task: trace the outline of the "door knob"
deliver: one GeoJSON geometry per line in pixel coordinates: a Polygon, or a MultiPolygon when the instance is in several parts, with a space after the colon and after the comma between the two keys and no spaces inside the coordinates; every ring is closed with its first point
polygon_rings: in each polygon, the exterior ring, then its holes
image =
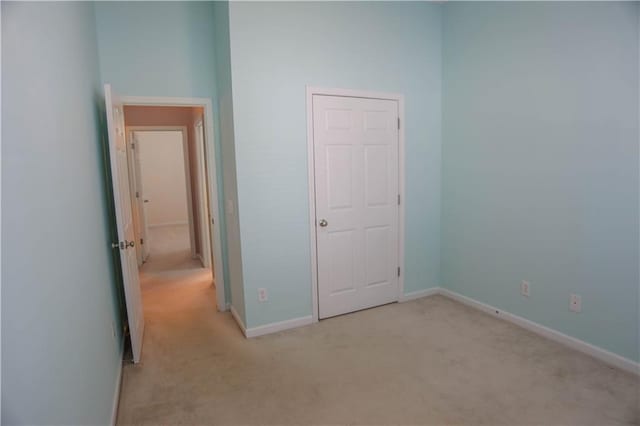
{"type": "Polygon", "coordinates": [[[125,239],[125,246],[128,247],[134,247],[135,243],[134,241],[128,241],[128,243],[125,239]]]}
{"type": "Polygon", "coordinates": [[[325,227],[329,224],[328,223],[325,219],[321,219],[319,222],[319,224],[321,227],[325,227]]]}
{"type": "Polygon", "coordinates": [[[150,201],[148,199],[144,199],[143,201],[144,203],[148,203],[150,201]]]}

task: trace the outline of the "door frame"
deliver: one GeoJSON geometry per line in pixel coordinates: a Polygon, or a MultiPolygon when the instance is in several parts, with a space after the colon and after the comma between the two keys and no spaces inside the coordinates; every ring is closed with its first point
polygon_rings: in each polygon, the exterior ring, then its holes
{"type": "MultiPolygon", "coordinates": [[[[148,257],[148,252],[147,250],[148,244],[144,244],[144,240],[148,242],[148,229],[146,215],[146,211],[144,207],[143,198],[142,201],[138,190],[141,186],[141,180],[140,161],[138,153],[133,149],[127,153],[133,152],[133,157],[128,157],[128,166],[130,178],[129,182],[132,190],[131,197],[132,203],[132,207],[135,211],[134,216],[134,223],[137,231],[140,235],[135,235],[143,240],[139,242],[141,249],[137,250],[138,266],[141,267],[148,257]]],[[[133,137],[133,132],[125,125],[126,143],[128,150],[134,142],[133,137]]]]}
{"type": "Polygon", "coordinates": [[[207,237],[210,233],[210,214],[208,202],[204,202],[205,196],[208,201],[209,196],[206,175],[207,166],[205,157],[204,136],[204,117],[196,120],[193,127],[196,152],[196,165],[194,165],[199,184],[198,191],[198,210],[200,237],[202,243],[201,248],[200,259],[205,267],[212,268],[212,254],[211,239],[207,237]],[[202,137],[202,141],[197,141],[202,137]]]}
{"type": "Polygon", "coordinates": [[[399,126],[398,135],[398,190],[400,197],[398,216],[398,261],[401,271],[398,280],[398,301],[403,300],[404,288],[404,280],[405,260],[404,256],[405,234],[405,166],[404,125],[405,120],[404,113],[404,96],[401,94],[337,88],[323,88],[307,85],[306,90],[308,179],[310,244],[312,285],[311,293],[312,305],[312,318],[314,323],[319,321],[318,275],[317,252],[317,227],[315,185],[315,169],[313,123],[313,95],[320,95],[342,97],[374,99],[396,101],[398,105],[399,126]]]}
{"type": "Polygon", "coordinates": [[[225,286],[222,257],[221,231],[219,215],[219,197],[217,181],[217,171],[216,152],[212,100],[207,98],[163,97],[133,96],[122,96],[120,98],[124,106],[161,106],[184,107],[202,107],[204,111],[203,117],[204,121],[204,147],[206,166],[206,175],[208,191],[209,209],[211,215],[210,232],[210,239],[213,243],[211,253],[213,258],[214,274],[217,307],[220,312],[228,310],[225,297],[225,286]]]}
{"type": "MultiPolygon", "coordinates": [[[[188,135],[186,126],[126,126],[127,145],[130,147],[131,137],[134,132],[180,132],[183,152],[186,189],[187,199],[188,221],[191,257],[197,259],[195,239],[195,221],[193,209],[191,178],[191,166],[189,156],[188,135]]],[[[147,223],[144,224],[148,227],[147,223]]]]}

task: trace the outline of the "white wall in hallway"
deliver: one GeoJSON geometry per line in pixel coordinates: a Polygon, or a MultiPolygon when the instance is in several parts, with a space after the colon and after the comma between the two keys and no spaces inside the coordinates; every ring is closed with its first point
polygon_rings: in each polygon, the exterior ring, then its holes
{"type": "Polygon", "coordinates": [[[146,205],[147,222],[149,226],[157,226],[173,224],[188,224],[188,216],[186,182],[182,133],[178,131],[145,131],[136,133],[139,150],[142,179],[143,197],[149,201],[146,205]]]}

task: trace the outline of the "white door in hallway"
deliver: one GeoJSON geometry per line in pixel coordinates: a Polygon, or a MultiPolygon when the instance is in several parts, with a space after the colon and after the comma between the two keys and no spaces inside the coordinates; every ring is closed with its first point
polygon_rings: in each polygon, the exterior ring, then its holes
{"type": "Polygon", "coordinates": [[[139,362],[141,354],[144,322],[136,252],[136,241],[131,204],[127,150],[125,136],[124,113],[123,106],[116,94],[112,92],[111,87],[107,84],[105,88],[105,97],[113,194],[114,200],[118,235],[119,241],[115,249],[119,249],[131,342],[134,362],[139,362]]]}
{"type": "Polygon", "coordinates": [[[313,95],[313,132],[315,173],[316,225],[319,319],[393,302],[398,300],[399,171],[398,140],[398,102],[389,100],[335,96],[313,95]]]}

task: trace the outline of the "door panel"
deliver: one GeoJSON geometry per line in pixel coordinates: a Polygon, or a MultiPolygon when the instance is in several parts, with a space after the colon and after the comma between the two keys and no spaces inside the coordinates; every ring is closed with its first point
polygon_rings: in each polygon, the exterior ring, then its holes
{"type": "Polygon", "coordinates": [[[127,134],[127,146],[129,150],[128,167],[130,187],[131,204],[136,242],[139,245],[136,250],[138,267],[142,266],[146,258],[144,251],[145,243],[149,244],[143,230],[142,209],[140,201],[142,194],[139,185],[138,175],[136,166],[137,162],[137,158],[136,145],[134,137],[134,132],[130,131],[127,134]]]}
{"type": "Polygon", "coordinates": [[[316,196],[316,217],[319,317],[324,318],[391,302],[398,300],[398,156],[397,102],[387,100],[313,95],[313,125],[316,196]]]}
{"type": "Polygon", "coordinates": [[[388,253],[387,248],[390,242],[390,230],[388,226],[382,226],[378,227],[370,227],[365,230],[365,269],[366,273],[365,278],[365,286],[384,284],[388,282],[388,253]]]}
{"type": "Polygon", "coordinates": [[[151,242],[150,235],[148,231],[147,212],[147,200],[143,183],[140,158],[140,143],[138,139],[137,132],[133,131],[131,134],[131,139],[135,148],[130,150],[132,157],[130,160],[134,173],[133,186],[139,194],[135,199],[137,208],[134,208],[134,220],[136,210],[138,217],[137,219],[139,225],[138,231],[140,238],[144,241],[138,249],[139,255],[143,262],[146,262],[149,256],[151,242]]]}
{"type": "Polygon", "coordinates": [[[354,243],[354,230],[346,230],[329,234],[327,243],[332,249],[330,256],[329,275],[330,295],[341,293],[347,291],[351,291],[355,290],[354,269],[354,254],[355,250],[354,243]]]}
{"type": "Polygon", "coordinates": [[[105,98],[107,117],[110,159],[117,227],[120,247],[118,249],[120,254],[129,326],[134,362],[139,362],[141,354],[144,323],[136,250],[136,238],[131,203],[127,149],[125,137],[124,116],[123,107],[117,96],[112,91],[108,83],[105,87],[105,98]]]}
{"type": "Polygon", "coordinates": [[[333,210],[342,209],[353,209],[353,199],[352,168],[353,158],[351,146],[330,146],[326,147],[327,169],[326,173],[328,188],[328,200],[329,208],[333,210]]]}
{"type": "Polygon", "coordinates": [[[367,207],[385,206],[389,200],[388,185],[388,181],[389,175],[387,150],[385,146],[367,146],[365,149],[365,201],[367,207]]]}

